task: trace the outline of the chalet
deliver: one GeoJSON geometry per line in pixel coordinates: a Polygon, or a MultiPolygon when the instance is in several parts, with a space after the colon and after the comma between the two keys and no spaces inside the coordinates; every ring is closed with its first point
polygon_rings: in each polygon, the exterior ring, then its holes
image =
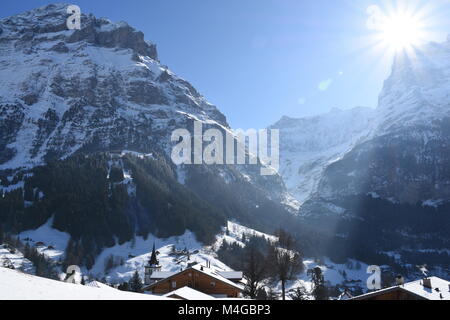
{"type": "Polygon", "coordinates": [[[450,282],[436,277],[429,277],[424,279],[402,284],[392,287],[376,291],[352,298],[349,300],[450,300],[450,282]]]}
{"type": "Polygon", "coordinates": [[[155,272],[152,276],[153,283],[144,287],[144,291],[157,295],[176,296],[183,298],[182,294],[191,294],[195,291],[217,298],[237,298],[241,297],[243,289],[241,272],[220,272],[211,268],[207,265],[198,264],[177,273],[167,273],[155,272]]]}
{"type": "MultiPolygon", "coordinates": [[[[154,271],[148,276],[147,281],[145,284],[149,285],[156,282],[163,280],[174,275],[178,273],[179,272],[161,271],[154,271]]],[[[241,271],[216,271],[219,275],[237,284],[244,284],[243,281],[243,272],[241,271]]]]}

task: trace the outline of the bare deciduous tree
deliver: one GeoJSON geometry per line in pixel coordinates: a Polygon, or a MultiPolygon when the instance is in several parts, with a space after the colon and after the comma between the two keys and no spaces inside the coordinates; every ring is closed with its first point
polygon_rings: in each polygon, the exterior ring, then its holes
{"type": "Polygon", "coordinates": [[[276,233],[279,237],[279,243],[280,247],[273,246],[270,250],[269,257],[269,261],[273,269],[273,280],[281,282],[282,292],[282,299],[285,300],[286,296],[286,283],[291,280],[295,280],[297,275],[298,274],[303,271],[303,262],[299,253],[293,250],[294,246],[294,240],[292,236],[283,230],[280,230],[276,233]]]}
{"type": "Polygon", "coordinates": [[[267,274],[267,268],[266,257],[253,245],[249,245],[246,251],[246,258],[243,265],[244,265],[243,271],[247,282],[245,290],[246,294],[253,299],[256,298],[259,286],[262,280],[264,280],[267,274]]]}

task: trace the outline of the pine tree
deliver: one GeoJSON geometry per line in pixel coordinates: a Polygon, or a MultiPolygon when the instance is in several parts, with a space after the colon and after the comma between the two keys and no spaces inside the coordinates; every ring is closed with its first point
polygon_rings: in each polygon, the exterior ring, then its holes
{"type": "Polygon", "coordinates": [[[307,300],[308,293],[305,287],[301,285],[300,286],[296,288],[289,291],[289,297],[293,300],[307,300]]]}
{"type": "Polygon", "coordinates": [[[137,270],[136,270],[132,278],[130,279],[129,284],[129,290],[133,292],[140,293],[142,293],[143,289],[143,284],[141,279],[137,270]]]}
{"type": "Polygon", "coordinates": [[[315,268],[308,271],[309,275],[310,274],[313,285],[313,289],[312,293],[315,299],[318,300],[327,300],[329,299],[328,288],[326,287],[324,277],[322,271],[320,267],[315,267],[315,268]]]}
{"type": "Polygon", "coordinates": [[[122,283],[118,286],[118,290],[123,291],[129,291],[129,283],[125,282],[123,283],[122,283]]]}
{"type": "Polygon", "coordinates": [[[25,245],[24,249],[24,253],[23,253],[26,258],[30,256],[31,252],[31,248],[28,242],[25,245]]]}

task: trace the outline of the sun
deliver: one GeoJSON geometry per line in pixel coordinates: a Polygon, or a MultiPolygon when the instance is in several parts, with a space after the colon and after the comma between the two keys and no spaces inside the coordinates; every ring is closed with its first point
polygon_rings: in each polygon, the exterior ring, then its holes
{"type": "Polygon", "coordinates": [[[380,36],[383,42],[384,42],[393,49],[398,50],[404,49],[413,46],[418,45],[422,40],[423,25],[417,17],[403,13],[399,13],[391,16],[387,16],[381,26],[381,32],[380,36]]]}
{"type": "Polygon", "coordinates": [[[369,17],[367,24],[369,29],[376,31],[376,36],[379,42],[387,47],[396,51],[411,48],[420,44],[425,39],[425,27],[426,27],[421,15],[417,12],[400,8],[394,10],[390,10],[386,13],[381,10],[379,6],[370,6],[367,10],[369,17]]]}

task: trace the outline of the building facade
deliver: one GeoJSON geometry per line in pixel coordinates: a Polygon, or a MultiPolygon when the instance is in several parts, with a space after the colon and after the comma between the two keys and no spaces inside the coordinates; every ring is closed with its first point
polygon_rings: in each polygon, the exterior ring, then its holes
{"type": "Polygon", "coordinates": [[[237,298],[241,297],[243,289],[243,285],[228,279],[215,270],[201,265],[197,265],[180,272],[174,274],[164,279],[155,282],[145,287],[144,290],[156,295],[164,295],[184,287],[190,288],[214,297],[231,298],[237,298]]]}

